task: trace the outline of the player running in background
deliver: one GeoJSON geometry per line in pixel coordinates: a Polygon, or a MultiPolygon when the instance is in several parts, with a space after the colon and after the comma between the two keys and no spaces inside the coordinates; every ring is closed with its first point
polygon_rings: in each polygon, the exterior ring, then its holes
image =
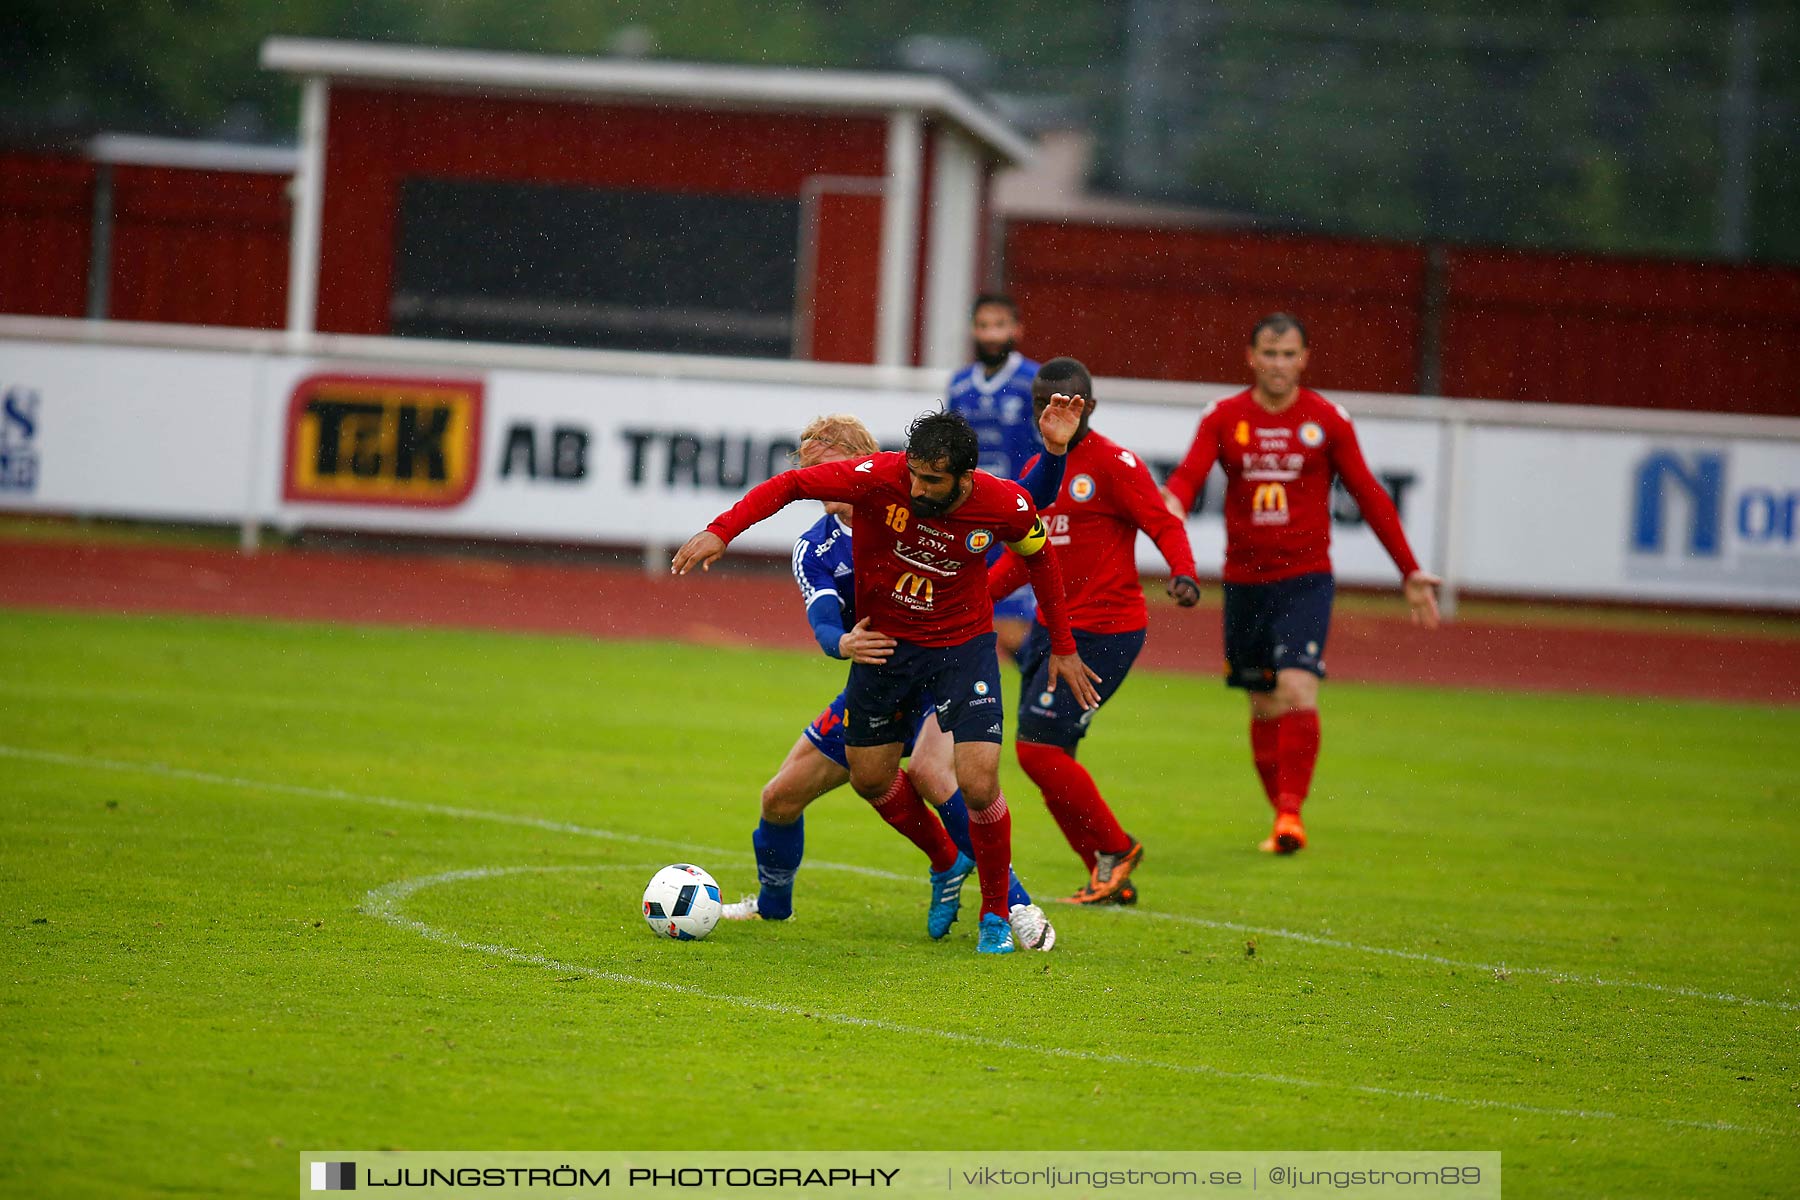
{"type": "Polygon", "coordinates": [[[952,735],[956,778],[970,812],[970,834],[982,897],[978,953],[1011,953],[1014,947],[1007,906],[1011,853],[1011,819],[997,773],[1005,720],[986,584],[985,551],[998,539],[1027,555],[1052,639],[1047,686],[1067,685],[1086,708],[1098,703],[1094,674],[1082,664],[1064,614],[1061,578],[1035,509],[1023,487],[976,470],[978,444],[972,427],[953,412],[921,415],[909,428],[907,450],[787,471],[756,487],[677,552],[670,568],[678,575],[712,564],[740,532],[800,498],[850,503],[855,573],[855,611],[896,641],[885,661],[852,663],[846,694],[846,755],[852,785],[863,798],[878,802],[896,787],[908,718],[925,692],[936,698],[938,723],[952,735]]]}
{"type": "MultiPolygon", "coordinates": [[[[1173,572],[1167,591],[1185,608],[1201,598],[1194,560],[1183,523],[1165,508],[1149,470],[1137,456],[1089,427],[1096,403],[1088,370],[1074,358],[1055,358],[1044,364],[1034,382],[1034,403],[1040,412],[1060,393],[1082,401],[1082,417],[1068,449],[1061,492],[1041,513],[1052,545],[1058,550],[1070,623],[1082,661],[1100,673],[1099,698],[1102,704],[1117,691],[1144,644],[1148,617],[1134,550],[1140,529],[1152,538],[1173,572]]],[[[1099,709],[1083,710],[1045,685],[1049,635],[1043,624],[1034,624],[1022,656],[1023,675],[1015,748],[1020,765],[1041,791],[1046,805],[1071,846],[1090,870],[1087,882],[1070,900],[1075,903],[1135,903],[1138,893],[1130,877],[1143,856],[1143,845],[1124,831],[1087,769],[1076,761],[1077,749],[1099,709]]],[[[1005,595],[1025,576],[1025,564],[1009,551],[990,568],[990,595],[1005,595]]]]}
{"type": "Polygon", "coordinates": [[[1286,313],[1264,317],[1252,330],[1246,358],[1256,382],[1244,392],[1216,401],[1204,412],[1192,445],[1163,490],[1171,511],[1185,518],[1215,461],[1225,472],[1224,636],[1229,685],[1248,690],[1251,715],[1250,737],[1253,761],[1276,817],[1264,850],[1289,855],[1308,844],[1301,817],[1321,743],[1317,703],[1334,590],[1330,557],[1332,478],[1340,478],[1401,573],[1413,622],[1436,628],[1438,578],[1421,569],[1408,544],[1395,505],[1365,464],[1351,420],[1343,409],[1298,383],[1310,353],[1304,325],[1286,313]]]}
{"type": "MultiPolygon", "coordinates": [[[[849,780],[844,740],[844,697],[841,692],[797,739],[777,773],[761,791],[761,819],[751,838],[758,869],[759,893],[723,907],[726,919],[784,919],[791,917],[794,879],[804,854],[804,809],[814,800],[849,780]]],[[[954,777],[951,740],[939,727],[929,699],[916,715],[915,728],[905,747],[910,787],[934,805],[958,853],[946,857],[940,840],[902,789],[898,801],[878,810],[932,859],[932,902],[927,931],[936,939],[947,933],[959,910],[961,884],[974,866],[967,809],[954,777]]],[[[797,539],[791,559],[807,617],[823,652],[832,658],[878,663],[890,655],[895,641],[854,617],[850,506],[828,501],[825,515],[797,539]]],[[[866,456],[880,450],[875,437],[857,417],[842,414],[815,418],[801,433],[797,457],[802,467],[866,456]]],[[[1078,404],[1065,398],[1042,418],[1043,435],[1048,451],[1021,482],[1037,504],[1048,504],[1061,488],[1063,456],[1081,415],[1078,404]]],[[[1013,873],[1008,894],[1009,920],[1019,947],[1049,951],[1055,944],[1055,929],[1013,873]]]]}
{"type": "MultiPolygon", "coordinates": [[[[980,443],[979,467],[1003,479],[1018,479],[1041,447],[1032,411],[1032,383],[1039,366],[1016,349],[1023,330],[1017,306],[1009,295],[983,292],[973,303],[971,329],[976,361],[954,373],[948,384],[946,409],[962,414],[976,430],[980,443]]],[[[1036,613],[1036,600],[1028,584],[994,603],[994,624],[999,652],[1010,660],[1016,660],[1036,613]]],[[[990,564],[997,558],[998,546],[989,557],[990,564]]]]}

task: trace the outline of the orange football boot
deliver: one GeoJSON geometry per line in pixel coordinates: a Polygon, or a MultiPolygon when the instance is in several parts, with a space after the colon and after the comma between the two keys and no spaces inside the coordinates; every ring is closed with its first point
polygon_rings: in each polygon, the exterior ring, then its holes
{"type": "MultiPolygon", "coordinates": [[[[1128,886],[1131,873],[1143,857],[1143,844],[1133,837],[1127,850],[1119,854],[1099,853],[1087,885],[1066,902],[1079,904],[1119,903],[1119,894],[1128,886]]],[[[1135,903],[1135,888],[1132,888],[1133,899],[1123,903],[1135,903]]]]}
{"type": "Polygon", "coordinates": [[[1307,841],[1304,828],[1298,813],[1277,813],[1271,836],[1259,845],[1262,852],[1288,855],[1306,847],[1307,841]]]}

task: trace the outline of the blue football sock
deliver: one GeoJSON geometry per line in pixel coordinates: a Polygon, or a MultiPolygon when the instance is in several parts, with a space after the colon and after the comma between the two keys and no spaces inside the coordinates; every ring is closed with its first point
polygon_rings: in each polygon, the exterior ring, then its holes
{"type": "MultiPolygon", "coordinates": [[[[974,858],[973,848],[969,833],[969,819],[967,805],[959,789],[937,810],[948,834],[961,853],[974,858]]],[[[1010,873],[1008,905],[1031,904],[1031,897],[1015,873],[1010,873]]]]}
{"type": "Polygon", "coordinates": [[[974,855],[969,832],[969,818],[967,806],[960,790],[956,790],[942,805],[936,809],[945,828],[953,842],[961,853],[973,859],[974,855]]]}
{"type": "Polygon", "coordinates": [[[1029,905],[1033,902],[1028,892],[1016,874],[1009,868],[1009,885],[1008,904],[1009,908],[1016,905],[1029,905]]]}
{"type": "Polygon", "coordinates": [[[803,856],[804,830],[803,816],[791,825],[777,825],[762,819],[752,836],[759,882],[758,910],[761,917],[768,920],[783,920],[791,916],[794,878],[803,856]]]}

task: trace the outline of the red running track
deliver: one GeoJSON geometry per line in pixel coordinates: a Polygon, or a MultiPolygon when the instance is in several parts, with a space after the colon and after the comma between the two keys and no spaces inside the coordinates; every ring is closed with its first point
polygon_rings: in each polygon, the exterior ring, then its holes
{"type": "MultiPolygon", "coordinates": [[[[511,630],[608,638],[662,639],[814,649],[793,584],[783,574],[723,570],[679,580],[618,566],[558,565],[425,555],[284,551],[244,556],[229,551],[0,540],[0,606],[134,613],[174,613],[511,630]]],[[[1787,705],[1800,703],[1800,639],[1678,633],[1536,623],[1462,621],[1430,633],[1408,625],[1396,594],[1394,618],[1340,612],[1334,620],[1328,661],[1334,679],[1404,684],[1679,697],[1787,705]]],[[[1222,670],[1219,609],[1206,605],[1190,611],[1153,603],[1150,636],[1140,662],[1151,668],[1213,674],[1222,670]]]]}

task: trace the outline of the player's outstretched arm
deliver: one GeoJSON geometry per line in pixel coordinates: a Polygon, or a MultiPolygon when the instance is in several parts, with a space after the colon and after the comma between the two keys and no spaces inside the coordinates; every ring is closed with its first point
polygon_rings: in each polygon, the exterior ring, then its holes
{"type": "Polygon", "coordinates": [[[1439,628],[1440,616],[1437,592],[1442,582],[1440,578],[1421,569],[1416,569],[1408,575],[1403,585],[1412,623],[1430,629],[1439,628]]]}
{"type": "Polygon", "coordinates": [[[725,540],[709,530],[703,530],[692,537],[677,551],[672,560],[671,573],[675,575],[685,575],[697,566],[704,570],[709,570],[711,564],[723,556],[726,548],[725,540]]]}
{"type": "Polygon", "coordinates": [[[724,554],[725,546],[751,526],[771,516],[796,500],[854,501],[867,484],[874,459],[834,461],[783,472],[751,488],[739,502],[711,522],[706,530],[689,539],[672,559],[671,574],[685,575],[697,565],[705,569],[724,554]]]}

